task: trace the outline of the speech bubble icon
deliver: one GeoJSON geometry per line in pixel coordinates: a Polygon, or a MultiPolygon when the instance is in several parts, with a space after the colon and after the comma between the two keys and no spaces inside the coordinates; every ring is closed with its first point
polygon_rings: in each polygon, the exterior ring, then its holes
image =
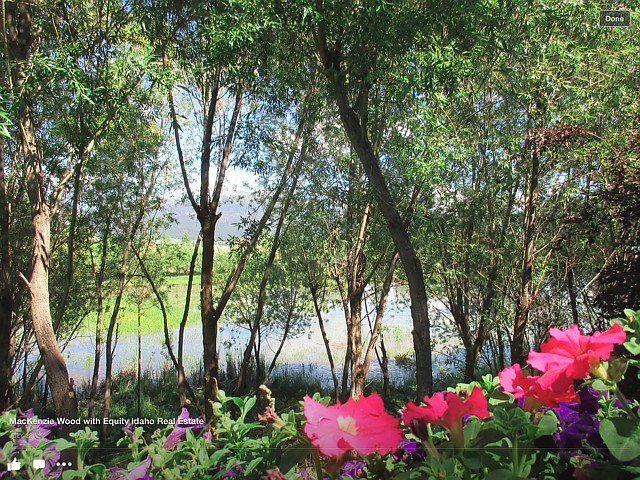
{"type": "Polygon", "coordinates": [[[34,470],[38,470],[46,468],[45,467],[45,460],[41,459],[34,459],[33,462],[33,466],[34,470]]]}

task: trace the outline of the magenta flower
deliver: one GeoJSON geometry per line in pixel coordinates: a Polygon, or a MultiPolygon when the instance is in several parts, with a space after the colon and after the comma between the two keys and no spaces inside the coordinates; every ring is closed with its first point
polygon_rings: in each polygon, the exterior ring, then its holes
{"type": "Polygon", "coordinates": [[[304,400],[304,414],[307,421],[304,428],[305,433],[313,445],[317,446],[324,455],[335,456],[352,449],[366,455],[375,452],[382,454],[395,451],[403,436],[399,428],[399,420],[385,412],[382,399],[375,393],[367,397],[363,396],[358,400],[349,399],[346,403],[327,407],[314,400],[307,395],[304,400]]]}
{"type": "Polygon", "coordinates": [[[558,408],[560,402],[578,401],[578,397],[573,387],[571,378],[562,374],[562,370],[550,371],[541,376],[525,376],[523,373],[519,364],[514,364],[513,366],[506,368],[498,375],[501,385],[506,392],[513,393],[515,399],[525,398],[523,408],[526,412],[535,410],[543,404],[553,408],[558,408]]]}
{"type": "Polygon", "coordinates": [[[489,414],[487,401],[481,389],[476,385],[470,395],[464,402],[456,392],[438,392],[431,397],[425,396],[424,401],[427,406],[416,406],[412,401],[408,403],[403,413],[403,423],[408,426],[416,419],[429,423],[440,425],[447,429],[456,445],[460,446],[464,444],[462,425],[464,417],[471,415],[476,416],[480,419],[487,418],[489,414]]]}
{"type": "Polygon", "coordinates": [[[550,328],[551,339],[541,345],[540,352],[530,351],[527,363],[536,369],[545,372],[552,370],[562,370],[563,374],[573,379],[582,379],[587,377],[590,370],[595,371],[600,365],[600,360],[608,360],[615,344],[623,343],[626,338],[626,334],[620,324],[616,322],[613,326],[604,332],[596,332],[591,336],[581,335],[578,326],[574,325],[565,330],[550,328]]]}

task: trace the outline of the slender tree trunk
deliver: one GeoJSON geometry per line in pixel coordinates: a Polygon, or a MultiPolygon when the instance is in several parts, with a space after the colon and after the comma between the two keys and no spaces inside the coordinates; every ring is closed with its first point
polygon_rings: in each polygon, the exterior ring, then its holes
{"type": "MultiPolygon", "coordinates": [[[[121,303],[124,290],[128,256],[131,249],[133,239],[137,230],[137,224],[133,230],[128,240],[124,250],[120,268],[118,274],[118,283],[114,305],[107,332],[105,352],[106,356],[105,386],[103,418],[110,418],[111,408],[111,403],[112,373],[114,352],[113,341],[113,336],[121,303]]],[[[103,422],[101,426],[101,431],[100,446],[103,448],[106,440],[107,424],[103,422]]]]}
{"type": "Polygon", "coordinates": [[[428,304],[422,267],[394,200],[390,192],[367,133],[349,102],[339,56],[329,52],[326,41],[322,32],[316,32],[316,44],[320,58],[326,70],[328,79],[332,84],[342,124],[353,148],[356,152],[363,166],[379,208],[383,215],[397,251],[400,255],[408,282],[411,301],[411,312],[413,323],[413,336],[416,361],[416,398],[421,400],[425,395],[431,395],[433,387],[430,335],[430,327],[428,315],[428,304]]]}
{"type": "MultiPolygon", "coordinates": [[[[201,275],[201,318],[203,330],[203,357],[205,386],[204,391],[206,420],[210,421],[213,417],[213,408],[211,402],[217,400],[219,359],[217,347],[218,321],[213,303],[213,262],[215,243],[215,227],[219,216],[217,212],[222,188],[235,134],[235,130],[240,112],[244,93],[244,88],[240,86],[236,95],[235,104],[218,170],[216,185],[211,199],[209,199],[209,174],[212,127],[217,99],[213,96],[207,113],[205,133],[201,158],[201,175],[200,208],[198,215],[201,227],[203,249],[201,275]]],[[[215,90],[217,96],[217,86],[215,90]]]]}
{"type": "Polygon", "coordinates": [[[568,262],[567,267],[567,278],[566,283],[570,301],[571,310],[573,323],[577,325],[579,322],[579,317],[577,305],[577,300],[576,295],[574,273],[574,266],[568,262]]]}
{"type": "Polygon", "coordinates": [[[176,370],[183,378],[183,384],[186,389],[194,400],[196,406],[202,415],[202,412],[197,397],[186,379],[185,373],[174,353],[169,332],[168,323],[168,317],[165,305],[161,295],[157,287],[144,262],[136,248],[132,246],[132,249],[137,258],[142,271],[145,278],[148,282],[160,306],[163,318],[163,327],[166,347],[170,358],[176,370]]]}
{"type": "Polygon", "coordinates": [[[288,336],[290,329],[291,321],[295,307],[296,299],[295,293],[294,293],[290,308],[288,312],[282,339],[280,343],[278,348],[275,353],[271,363],[266,373],[262,384],[267,385],[267,383],[273,370],[274,370],[278,358],[281,353],[288,336]]]}
{"type": "MultiPolygon", "coordinates": [[[[373,326],[371,330],[371,336],[365,353],[365,357],[362,363],[362,367],[356,374],[356,381],[359,385],[358,388],[361,392],[364,391],[364,384],[369,371],[373,356],[379,340],[382,342],[382,335],[380,332],[388,298],[396,266],[399,259],[399,254],[395,251],[391,258],[376,307],[376,318],[373,326]]],[[[381,367],[383,370],[383,374],[386,375],[386,380],[388,383],[388,372],[387,368],[388,362],[386,355],[386,349],[381,345],[382,357],[381,367]]],[[[386,384],[385,391],[390,387],[386,384]]]]}
{"type": "Polygon", "coordinates": [[[179,329],[178,350],[178,387],[180,408],[182,408],[188,405],[186,398],[187,381],[184,369],[183,355],[184,351],[184,333],[189,314],[191,291],[192,293],[193,280],[199,247],[201,242],[201,235],[199,232],[194,248],[190,264],[189,277],[183,314],[179,329]]]}
{"type": "MultiPolygon", "coordinates": [[[[251,239],[240,257],[236,262],[229,276],[212,317],[212,324],[215,329],[217,335],[217,325],[232,294],[247,262],[251,254],[254,250],[261,235],[269,219],[287,181],[291,173],[293,160],[293,156],[290,156],[285,167],[278,185],[267,205],[251,239]]],[[[217,381],[216,377],[211,377],[211,384],[210,393],[217,392],[217,381]]],[[[207,413],[207,419],[214,414],[211,405],[208,401],[204,408],[209,409],[207,413]]],[[[205,375],[205,396],[207,391],[205,375]]],[[[216,358],[216,373],[217,371],[217,356],[216,358]]]]}
{"type": "Polygon", "coordinates": [[[348,326],[348,340],[351,345],[351,368],[350,375],[351,379],[349,391],[350,398],[357,399],[364,393],[364,380],[358,378],[358,375],[363,375],[362,354],[363,354],[362,335],[362,311],[363,291],[359,290],[357,294],[350,297],[351,311],[350,322],[348,326]]]}
{"type": "Polygon", "coordinates": [[[529,348],[525,344],[526,332],[533,300],[533,267],[535,259],[535,246],[536,214],[540,168],[538,152],[536,146],[527,141],[529,144],[527,149],[531,154],[532,163],[528,183],[525,210],[523,244],[523,250],[521,268],[520,291],[517,299],[513,329],[513,338],[511,348],[511,363],[523,365],[529,348]]]}
{"type": "Polygon", "coordinates": [[[94,409],[98,389],[100,365],[102,345],[102,323],[104,311],[104,304],[103,283],[106,266],[108,243],[110,232],[110,222],[108,222],[103,233],[100,266],[96,279],[97,313],[96,325],[94,366],[90,389],[88,409],[88,415],[91,419],[95,417],[94,409]]]}
{"type": "Polygon", "coordinates": [[[334,393],[336,401],[338,401],[340,397],[340,389],[334,361],[326,331],[320,307],[318,301],[318,288],[311,284],[310,290],[314,305],[315,310],[326,351],[328,360],[329,361],[334,387],[334,393]]]}
{"type": "Polygon", "coordinates": [[[71,217],[69,227],[69,234],[67,244],[67,265],[62,296],[57,308],[55,320],[56,327],[60,325],[64,316],[73,279],[74,265],[75,237],[81,186],[82,169],[86,155],[84,152],[80,157],[75,169],[74,182],[74,191],[72,205],[71,217]]]}

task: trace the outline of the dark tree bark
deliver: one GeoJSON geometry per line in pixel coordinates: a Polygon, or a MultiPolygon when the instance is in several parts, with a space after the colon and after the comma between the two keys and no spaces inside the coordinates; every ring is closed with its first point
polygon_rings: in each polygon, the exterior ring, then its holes
{"type": "Polygon", "coordinates": [[[529,350],[528,345],[525,345],[526,337],[526,329],[529,321],[530,311],[533,301],[533,267],[535,259],[535,246],[536,214],[540,168],[539,158],[536,146],[528,139],[525,146],[525,152],[531,156],[531,167],[528,180],[523,231],[523,249],[520,278],[520,290],[516,302],[515,316],[513,328],[513,336],[511,348],[511,361],[512,365],[517,363],[523,365],[525,361],[525,355],[529,350]]]}
{"type": "MultiPolygon", "coordinates": [[[[357,154],[368,178],[379,208],[385,219],[396,249],[400,255],[408,282],[411,301],[411,312],[413,323],[413,336],[416,361],[416,379],[417,385],[416,398],[420,399],[432,393],[433,384],[428,305],[422,267],[394,200],[390,192],[364,125],[349,101],[345,81],[345,74],[341,69],[340,52],[330,52],[324,34],[321,29],[315,32],[317,51],[332,87],[342,124],[353,148],[357,154]]],[[[367,98],[365,93],[362,97],[367,98]]]]}

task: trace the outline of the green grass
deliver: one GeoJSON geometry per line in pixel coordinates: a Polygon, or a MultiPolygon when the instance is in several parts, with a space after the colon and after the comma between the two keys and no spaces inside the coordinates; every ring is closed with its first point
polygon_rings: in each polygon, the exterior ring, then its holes
{"type": "MultiPolygon", "coordinates": [[[[172,275],[167,277],[167,282],[169,282],[173,285],[182,285],[187,286],[189,277],[188,275],[172,275]]],[[[200,275],[195,273],[193,280],[193,289],[199,289],[200,281],[200,275]]]]}
{"type": "MultiPolygon", "coordinates": [[[[188,278],[186,274],[176,276],[167,276],[162,287],[163,299],[167,313],[168,323],[170,329],[178,328],[182,319],[187,288],[188,278]]],[[[137,318],[138,312],[136,302],[132,290],[128,289],[123,297],[118,316],[119,335],[137,334],[137,318]]],[[[164,322],[160,306],[152,292],[148,292],[152,295],[141,305],[141,324],[143,333],[153,333],[162,332],[164,328],[164,322]]],[[[198,323],[200,319],[199,307],[200,303],[199,293],[200,276],[194,276],[194,283],[191,294],[190,311],[187,324],[198,323]]],[[[106,330],[112,311],[114,300],[109,298],[103,316],[103,329],[106,330]]],[[[92,312],[84,326],[85,333],[91,333],[95,331],[95,325],[97,317],[97,312],[92,312]]]]}

